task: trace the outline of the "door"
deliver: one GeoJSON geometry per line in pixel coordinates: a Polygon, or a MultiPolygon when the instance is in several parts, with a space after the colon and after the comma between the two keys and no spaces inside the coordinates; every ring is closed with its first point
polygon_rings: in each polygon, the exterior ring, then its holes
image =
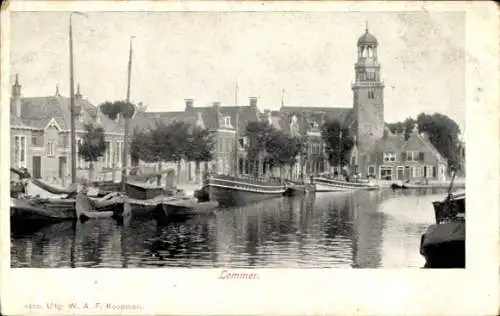
{"type": "Polygon", "coordinates": [[[59,164],[58,175],[60,179],[64,179],[65,178],[65,174],[67,159],[66,157],[59,157],[59,164]]]}
{"type": "Polygon", "coordinates": [[[33,156],[32,161],[33,177],[36,178],[41,178],[41,156],[33,156]]]}

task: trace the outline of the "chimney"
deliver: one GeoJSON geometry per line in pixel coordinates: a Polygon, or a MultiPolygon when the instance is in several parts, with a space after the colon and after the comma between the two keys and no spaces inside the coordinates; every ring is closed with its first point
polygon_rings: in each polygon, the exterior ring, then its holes
{"type": "Polygon", "coordinates": [[[187,111],[192,109],[193,107],[193,99],[185,99],[185,110],[187,111]]]}
{"type": "Polygon", "coordinates": [[[251,107],[256,108],[257,108],[257,97],[250,97],[249,99],[249,103],[251,107]]]}
{"type": "Polygon", "coordinates": [[[222,125],[221,119],[220,106],[220,102],[218,101],[214,101],[212,104],[214,109],[216,113],[217,128],[220,128],[222,125]]]}
{"type": "Polygon", "coordinates": [[[11,107],[11,113],[18,117],[21,117],[22,110],[21,107],[21,86],[18,79],[18,74],[16,74],[15,82],[13,86],[12,86],[11,107]]]}

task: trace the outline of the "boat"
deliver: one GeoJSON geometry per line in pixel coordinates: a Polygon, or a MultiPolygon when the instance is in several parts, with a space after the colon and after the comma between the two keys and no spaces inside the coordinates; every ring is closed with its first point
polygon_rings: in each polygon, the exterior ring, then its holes
{"type": "Polygon", "coordinates": [[[409,188],[404,184],[401,184],[393,183],[391,185],[391,189],[396,190],[401,189],[405,189],[409,188]]]}
{"type": "Polygon", "coordinates": [[[465,192],[452,194],[450,192],[444,201],[436,201],[432,203],[434,210],[436,223],[428,227],[421,238],[420,249],[420,254],[425,258],[426,262],[424,268],[465,268],[465,241],[466,237],[465,208],[465,192]]]}
{"type": "Polygon", "coordinates": [[[135,218],[154,218],[154,212],[162,203],[172,201],[179,198],[176,196],[172,196],[162,195],[149,199],[136,199],[128,197],[125,198],[125,202],[130,209],[128,212],[124,211],[123,214],[117,213],[114,215],[119,218],[126,216],[131,216],[135,218]]]}
{"type": "MultiPolygon", "coordinates": [[[[67,220],[73,220],[79,218],[85,218],[100,217],[105,216],[102,214],[93,214],[98,213],[114,214],[123,210],[123,197],[115,193],[111,193],[106,196],[93,198],[86,196],[82,193],[73,198],[50,198],[28,197],[11,198],[10,207],[10,214],[12,225],[25,224],[32,222],[51,222],[67,220]],[[84,207],[82,212],[78,213],[82,208],[77,208],[77,200],[80,195],[84,195],[92,206],[92,208],[84,207]]],[[[79,199],[83,203],[82,198],[79,199]]],[[[87,204],[81,204],[84,206],[87,204]]]]}
{"type": "Polygon", "coordinates": [[[110,218],[115,216],[123,212],[124,200],[124,196],[118,193],[111,193],[104,197],[97,200],[94,200],[88,196],[84,193],[78,193],[75,200],[75,208],[76,218],[82,221],[90,219],[99,218],[110,218]]]}
{"type": "Polygon", "coordinates": [[[217,201],[220,207],[239,206],[272,198],[280,197],[285,193],[286,187],[282,180],[276,179],[264,179],[240,176],[214,175],[208,179],[208,187],[210,199],[212,201],[217,201]]]}
{"type": "Polygon", "coordinates": [[[335,192],[342,191],[365,190],[376,190],[380,187],[371,179],[353,179],[349,181],[338,179],[331,178],[327,176],[312,176],[312,183],[314,183],[316,192],[335,192]]]}
{"type": "MultiPolygon", "coordinates": [[[[440,182],[436,183],[405,183],[404,186],[408,189],[426,189],[441,188],[445,188],[449,187],[450,184],[446,182],[440,182]]],[[[465,183],[461,184],[455,184],[454,187],[459,188],[465,188],[465,183]]]]}
{"type": "Polygon", "coordinates": [[[76,218],[75,213],[75,199],[62,199],[58,200],[54,199],[34,198],[11,198],[10,203],[10,217],[12,226],[16,226],[19,224],[25,225],[30,222],[54,222],[66,220],[72,220],[76,218]]]}
{"type": "Polygon", "coordinates": [[[162,186],[154,185],[147,183],[143,183],[135,182],[137,183],[127,182],[126,185],[126,195],[134,199],[143,200],[148,200],[165,194],[165,190],[162,186]]]}
{"type": "Polygon", "coordinates": [[[162,207],[164,211],[167,216],[186,215],[193,215],[197,214],[210,213],[218,207],[218,202],[216,201],[199,202],[196,198],[179,198],[170,201],[166,201],[162,203],[162,207]]]}

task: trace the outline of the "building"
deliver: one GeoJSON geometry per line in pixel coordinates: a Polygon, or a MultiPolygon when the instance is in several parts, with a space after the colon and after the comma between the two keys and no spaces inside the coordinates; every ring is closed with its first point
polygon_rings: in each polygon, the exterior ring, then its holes
{"type": "Polygon", "coordinates": [[[308,147],[306,169],[308,173],[318,173],[330,171],[332,166],[330,166],[324,154],[325,147],[321,139],[319,128],[326,120],[337,120],[344,128],[348,128],[355,141],[355,145],[351,153],[350,164],[362,173],[367,167],[360,164],[364,161],[362,157],[367,154],[377,141],[382,137],[384,128],[384,85],[380,73],[380,64],[378,60],[378,41],[366,28],[365,33],[357,40],[357,61],[354,67],[355,73],[355,79],[352,84],[353,98],[353,106],[351,107],[282,106],[279,112],[282,128],[288,130],[291,122],[298,122],[300,133],[307,141],[308,147]]]}
{"type": "Polygon", "coordinates": [[[414,132],[409,139],[405,140],[403,135],[393,135],[385,128],[384,117],[384,84],[380,72],[380,64],[378,60],[378,41],[366,28],[365,33],[357,40],[357,60],[354,67],[355,75],[354,81],[351,86],[353,93],[353,107],[283,106],[278,113],[274,113],[282,130],[290,131],[295,128],[298,134],[306,141],[305,170],[306,174],[315,174],[333,170],[326,158],[324,146],[319,128],[326,120],[337,120],[344,128],[348,128],[354,139],[355,144],[350,155],[350,167],[364,175],[371,175],[379,179],[408,179],[412,180],[429,179],[441,180],[445,178],[447,162],[430,142],[427,136],[414,132]]]}
{"type": "MultiPolygon", "coordinates": [[[[62,184],[68,184],[71,180],[70,115],[70,98],[61,96],[57,87],[54,95],[39,97],[22,97],[21,87],[17,74],[12,89],[10,119],[11,143],[11,166],[27,168],[34,177],[62,184]]],[[[108,144],[106,153],[94,165],[95,173],[100,175],[97,179],[120,177],[122,165],[121,156],[123,148],[123,122],[118,119],[114,121],[101,114],[95,106],[82,96],[78,87],[75,97],[75,111],[77,115],[75,120],[77,143],[81,143],[81,138],[84,133],[84,125],[89,123],[100,124],[105,128],[105,137],[108,144]]],[[[88,178],[90,164],[78,157],[76,161],[77,177],[82,178],[88,178]]]]}
{"type": "Polygon", "coordinates": [[[404,134],[392,134],[387,127],[385,129],[382,138],[378,140],[365,156],[363,165],[367,166],[367,175],[371,176],[380,180],[400,180],[405,181],[426,180],[446,180],[447,161],[442,156],[430,142],[428,137],[425,133],[420,134],[415,129],[406,141],[404,134]]]}
{"type": "MultiPolygon", "coordinates": [[[[257,104],[257,98],[250,96],[248,105],[240,106],[223,106],[220,102],[216,101],[209,106],[194,107],[194,99],[185,99],[185,111],[155,112],[143,112],[137,113],[132,122],[133,128],[146,129],[159,120],[167,124],[176,121],[180,121],[206,128],[213,134],[214,144],[213,160],[209,162],[203,163],[201,167],[194,162],[181,161],[181,172],[179,175],[180,182],[200,182],[199,176],[203,172],[212,172],[226,174],[233,174],[236,168],[236,161],[240,162],[239,169],[243,172],[248,169],[245,163],[245,152],[242,139],[242,134],[249,122],[260,120],[260,114],[257,104]],[[236,143],[238,147],[239,158],[236,160],[236,143]],[[237,136],[237,130],[241,133],[237,136]]],[[[178,167],[171,163],[161,164],[166,168],[176,168],[178,167]]]]}

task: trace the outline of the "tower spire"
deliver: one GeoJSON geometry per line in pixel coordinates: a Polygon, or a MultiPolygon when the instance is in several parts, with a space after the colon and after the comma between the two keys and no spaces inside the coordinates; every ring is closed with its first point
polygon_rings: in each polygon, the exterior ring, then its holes
{"type": "Polygon", "coordinates": [[[19,77],[17,73],[16,72],[15,82],[15,86],[19,86],[19,77]]]}
{"type": "Polygon", "coordinates": [[[58,96],[60,95],[59,90],[59,86],[57,83],[56,87],[56,91],[55,95],[58,96]]]}
{"type": "Polygon", "coordinates": [[[368,22],[366,19],[365,24],[365,30],[367,34],[368,32],[368,22]]]}

